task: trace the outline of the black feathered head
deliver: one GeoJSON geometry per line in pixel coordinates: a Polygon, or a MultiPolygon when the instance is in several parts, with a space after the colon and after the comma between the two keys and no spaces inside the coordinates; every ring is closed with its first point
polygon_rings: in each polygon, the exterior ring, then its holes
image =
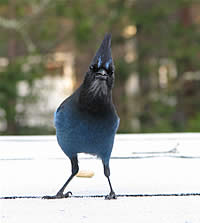
{"type": "Polygon", "coordinates": [[[88,72],[87,72],[83,83],[80,97],[81,103],[82,104],[87,102],[88,103],[92,106],[92,109],[96,110],[98,106],[99,107],[103,108],[103,105],[109,104],[111,101],[111,92],[114,82],[114,64],[112,59],[111,46],[111,34],[106,34],[100,46],[90,64],[88,72]]]}
{"type": "Polygon", "coordinates": [[[90,69],[94,69],[96,71],[100,69],[104,69],[108,72],[106,73],[113,72],[114,72],[114,66],[112,58],[111,47],[111,34],[106,34],[103,41],[102,42],[93,59],[90,66],[90,69]]]}

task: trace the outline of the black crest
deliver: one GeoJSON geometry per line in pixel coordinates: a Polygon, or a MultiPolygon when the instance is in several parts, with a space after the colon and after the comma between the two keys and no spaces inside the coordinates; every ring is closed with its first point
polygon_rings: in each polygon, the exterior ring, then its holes
{"type": "Polygon", "coordinates": [[[110,34],[106,34],[104,38],[91,63],[91,66],[98,66],[95,68],[99,68],[103,67],[108,70],[110,68],[114,69],[113,65],[114,66],[112,58],[111,45],[111,34],[109,33],[110,34]]]}
{"type": "Polygon", "coordinates": [[[84,81],[81,87],[79,102],[81,108],[89,111],[94,113],[101,112],[103,109],[104,111],[112,104],[111,91],[113,86],[114,80],[114,67],[111,50],[111,34],[106,34],[100,46],[90,64],[88,72],[86,73],[84,81]]]}

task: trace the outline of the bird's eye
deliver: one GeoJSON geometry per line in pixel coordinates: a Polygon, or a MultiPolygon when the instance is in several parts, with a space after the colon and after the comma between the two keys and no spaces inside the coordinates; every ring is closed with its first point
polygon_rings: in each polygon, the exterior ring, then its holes
{"type": "Polygon", "coordinates": [[[93,72],[94,66],[92,65],[90,65],[89,69],[90,67],[90,71],[91,69],[93,72]]]}
{"type": "Polygon", "coordinates": [[[94,64],[95,65],[90,65],[90,67],[89,67],[91,71],[96,71],[97,70],[97,66],[94,64]]]}
{"type": "Polygon", "coordinates": [[[112,76],[114,72],[114,71],[110,66],[108,72],[110,76],[112,76]]]}
{"type": "Polygon", "coordinates": [[[89,69],[92,70],[93,70],[94,66],[92,65],[90,65],[89,69]]]}

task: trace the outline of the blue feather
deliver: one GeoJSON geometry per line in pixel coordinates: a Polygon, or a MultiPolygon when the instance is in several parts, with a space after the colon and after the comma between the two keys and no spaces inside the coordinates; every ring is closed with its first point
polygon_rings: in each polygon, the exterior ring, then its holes
{"type": "MultiPolygon", "coordinates": [[[[87,74],[82,85],[69,97],[61,104],[54,114],[54,121],[56,129],[56,134],[58,143],[65,154],[70,158],[72,166],[72,173],[71,175],[63,186],[53,198],[60,198],[65,197],[71,193],[63,194],[64,190],[73,177],[77,174],[79,169],[77,155],[79,153],[88,153],[97,156],[102,160],[104,167],[104,173],[108,180],[110,188],[110,194],[105,198],[110,199],[115,199],[116,197],[109,178],[110,175],[109,162],[113,146],[114,140],[119,124],[119,118],[117,114],[113,103],[112,102],[112,94],[111,94],[114,78],[113,76],[108,76],[106,80],[94,78],[97,73],[91,74],[91,69],[87,74]],[[98,94],[94,93],[98,90],[98,94]]],[[[111,34],[106,34],[103,41],[94,58],[91,64],[97,64],[99,68],[103,66],[108,70],[111,63],[112,63],[111,48],[111,34]]]]}
{"type": "Polygon", "coordinates": [[[107,70],[112,62],[112,59],[108,59],[110,60],[106,62],[105,67],[107,70]]]}
{"type": "Polygon", "coordinates": [[[102,63],[101,55],[98,59],[98,68],[100,68],[100,67],[102,63]]]}
{"type": "Polygon", "coordinates": [[[108,164],[110,157],[113,145],[115,135],[118,128],[119,123],[119,119],[117,115],[113,111],[105,117],[98,117],[89,115],[87,112],[80,112],[79,108],[75,105],[75,99],[79,92],[77,91],[72,97],[65,101],[62,105],[57,111],[55,122],[57,138],[59,144],[66,155],[70,158],[74,156],[78,153],[87,153],[98,156],[106,164],[108,164]]]}

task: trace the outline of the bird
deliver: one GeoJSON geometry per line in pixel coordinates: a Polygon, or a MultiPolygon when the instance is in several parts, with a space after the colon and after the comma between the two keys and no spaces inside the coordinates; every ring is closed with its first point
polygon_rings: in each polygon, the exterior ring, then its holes
{"type": "Polygon", "coordinates": [[[85,75],[82,83],[74,93],[63,101],[56,111],[54,119],[58,144],[69,159],[70,159],[72,171],[70,176],[60,190],[53,196],[44,196],[43,198],[49,199],[58,198],[66,198],[73,194],[70,192],[64,193],[65,189],[74,176],[78,173],[79,169],[78,160],[78,153],[84,153],[93,155],[101,159],[104,167],[104,174],[108,181],[110,189],[110,193],[104,198],[109,200],[117,198],[110,181],[110,171],[109,162],[113,146],[115,136],[119,126],[120,120],[112,99],[112,90],[114,85],[115,73],[115,69],[111,49],[111,33],[106,33],[102,42],[91,62],[85,75]]]}

